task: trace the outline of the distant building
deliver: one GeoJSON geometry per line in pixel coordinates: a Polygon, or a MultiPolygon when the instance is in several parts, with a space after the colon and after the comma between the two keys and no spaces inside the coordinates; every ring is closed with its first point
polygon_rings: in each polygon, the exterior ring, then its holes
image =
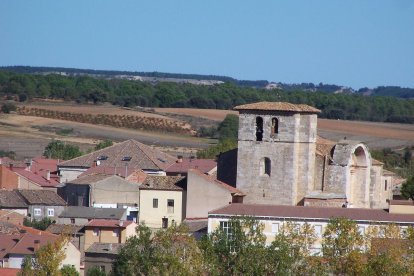
{"type": "Polygon", "coordinates": [[[127,210],[123,208],[97,208],[91,207],[71,206],[67,206],[59,216],[57,223],[61,224],[86,225],[90,221],[94,219],[126,220],[128,215],[126,214],[127,210]]]}
{"type": "Polygon", "coordinates": [[[179,157],[175,163],[169,166],[166,170],[166,174],[169,176],[186,176],[189,170],[196,169],[201,172],[208,175],[214,175],[217,170],[217,161],[210,159],[205,159],[185,158],[179,157]]]}
{"type": "Polygon", "coordinates": [[[85,252],[85,267],[84,271],[87,273],[91,268],[97,267],[107,275],[111,275],[112,266],[116,259],[123,244],[117,243],[93,243],[85,252]]]}

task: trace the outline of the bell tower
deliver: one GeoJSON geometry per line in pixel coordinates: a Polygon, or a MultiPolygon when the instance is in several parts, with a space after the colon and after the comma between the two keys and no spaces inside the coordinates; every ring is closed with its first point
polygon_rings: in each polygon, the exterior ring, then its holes
{"type": "Polygon", "coordinates": [[[234,109],[239,111],[238,149],[237,166],[237,179],[236,186],[248,195],[244,199],[245,203],[296,205],[300,202],[308,191],[312,190],[314,178],[317,128],[317,115],[321,111],[308,105],[279,102],[261,102],[237,106],[234,109]]]}

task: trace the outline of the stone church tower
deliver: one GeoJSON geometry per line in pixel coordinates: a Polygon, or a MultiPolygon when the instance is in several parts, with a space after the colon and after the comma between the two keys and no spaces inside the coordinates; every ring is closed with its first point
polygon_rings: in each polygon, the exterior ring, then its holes
{"type": "Polygon", "coordinates": [[[317,114],[321,111],[308,105],[277,102],[262,102],[242,105],[233,108],[239,111],[238,149],[237,166],[237,187],[248,195],[244,198],[244,203],[253,203],[293,205],[297,205],[314,186],[316,141],[317,131],[317,114]]]}

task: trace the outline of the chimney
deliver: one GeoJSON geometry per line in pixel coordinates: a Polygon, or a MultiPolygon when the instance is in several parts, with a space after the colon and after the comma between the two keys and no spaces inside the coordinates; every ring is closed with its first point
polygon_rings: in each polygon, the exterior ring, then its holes
{"type": "Polygon", "coordinates": [[[35,251],[39,250],[40,246],[40,240],[34,240],[34,249],[35,251]]]}
{"type": "Polygon", "coordinates": [[[50,170],[47,170],[46,176],[46,180],[50,181],[50,170]]]}
{"type": "Polygon", "coordinates": [[[176,157],[178,157],[178,158],[176,162],[178,163],[182,163],[183,159],[183,156],[180,155],[176,157]]]}

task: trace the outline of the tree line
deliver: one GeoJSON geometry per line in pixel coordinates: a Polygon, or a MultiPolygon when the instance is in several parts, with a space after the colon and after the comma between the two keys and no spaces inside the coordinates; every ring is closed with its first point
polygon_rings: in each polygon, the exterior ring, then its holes
{"type": "Polygon", "coordinates": [[[149,228],[144,225],[137,226],[137,236],[129,238],[121,250],[113,267],[113,275],[412,275],[414,272],[412,264],[414,257],[413,243],[414,233],[413,228],[409,227],[404,231],[394,224],[367,227],[362,233],[356,222],[343,218],[332,218],[326,226],[324,233],[317,233],[313,227],[307,223],[301,225],[287,221],[281,227],[271,243],[266,242],[266,237],[263,224],[251,218],[232,218],[225,227],[217,229],[203,237],[200,241],[196,241],[189,233],[184,225],[177,226],[173,225],[167,229],[160,230],[153,234],[149,228]],[[317,240],[321,241],[320,252],[314,251],[314,245],[317,240]]]}
{"type": "Polygon", "coordinates": [[[310,92],[298,90],[289,91],[281,90],[268,90],[249,87],[242,87],[230,82],[222,84],[208,86],[165,82],[154,84],[138,81],[96,78],[85,76],[63,76],[55,74],[42,75],[22,74],[0,71],[0,96],[21,101],[36,98],[43,98],[62,99],[70,101],[100,103],[109,102],[115,105],[124,106],[196,108],[230,109],[237,105],[262,101],[281,101],[295,103],[307,104],[322,110],[320,118],[391,122],[414,123],[414,100],[380,96],[365,96],[358,94],[337,94],[321,92],[310,92]]]}

